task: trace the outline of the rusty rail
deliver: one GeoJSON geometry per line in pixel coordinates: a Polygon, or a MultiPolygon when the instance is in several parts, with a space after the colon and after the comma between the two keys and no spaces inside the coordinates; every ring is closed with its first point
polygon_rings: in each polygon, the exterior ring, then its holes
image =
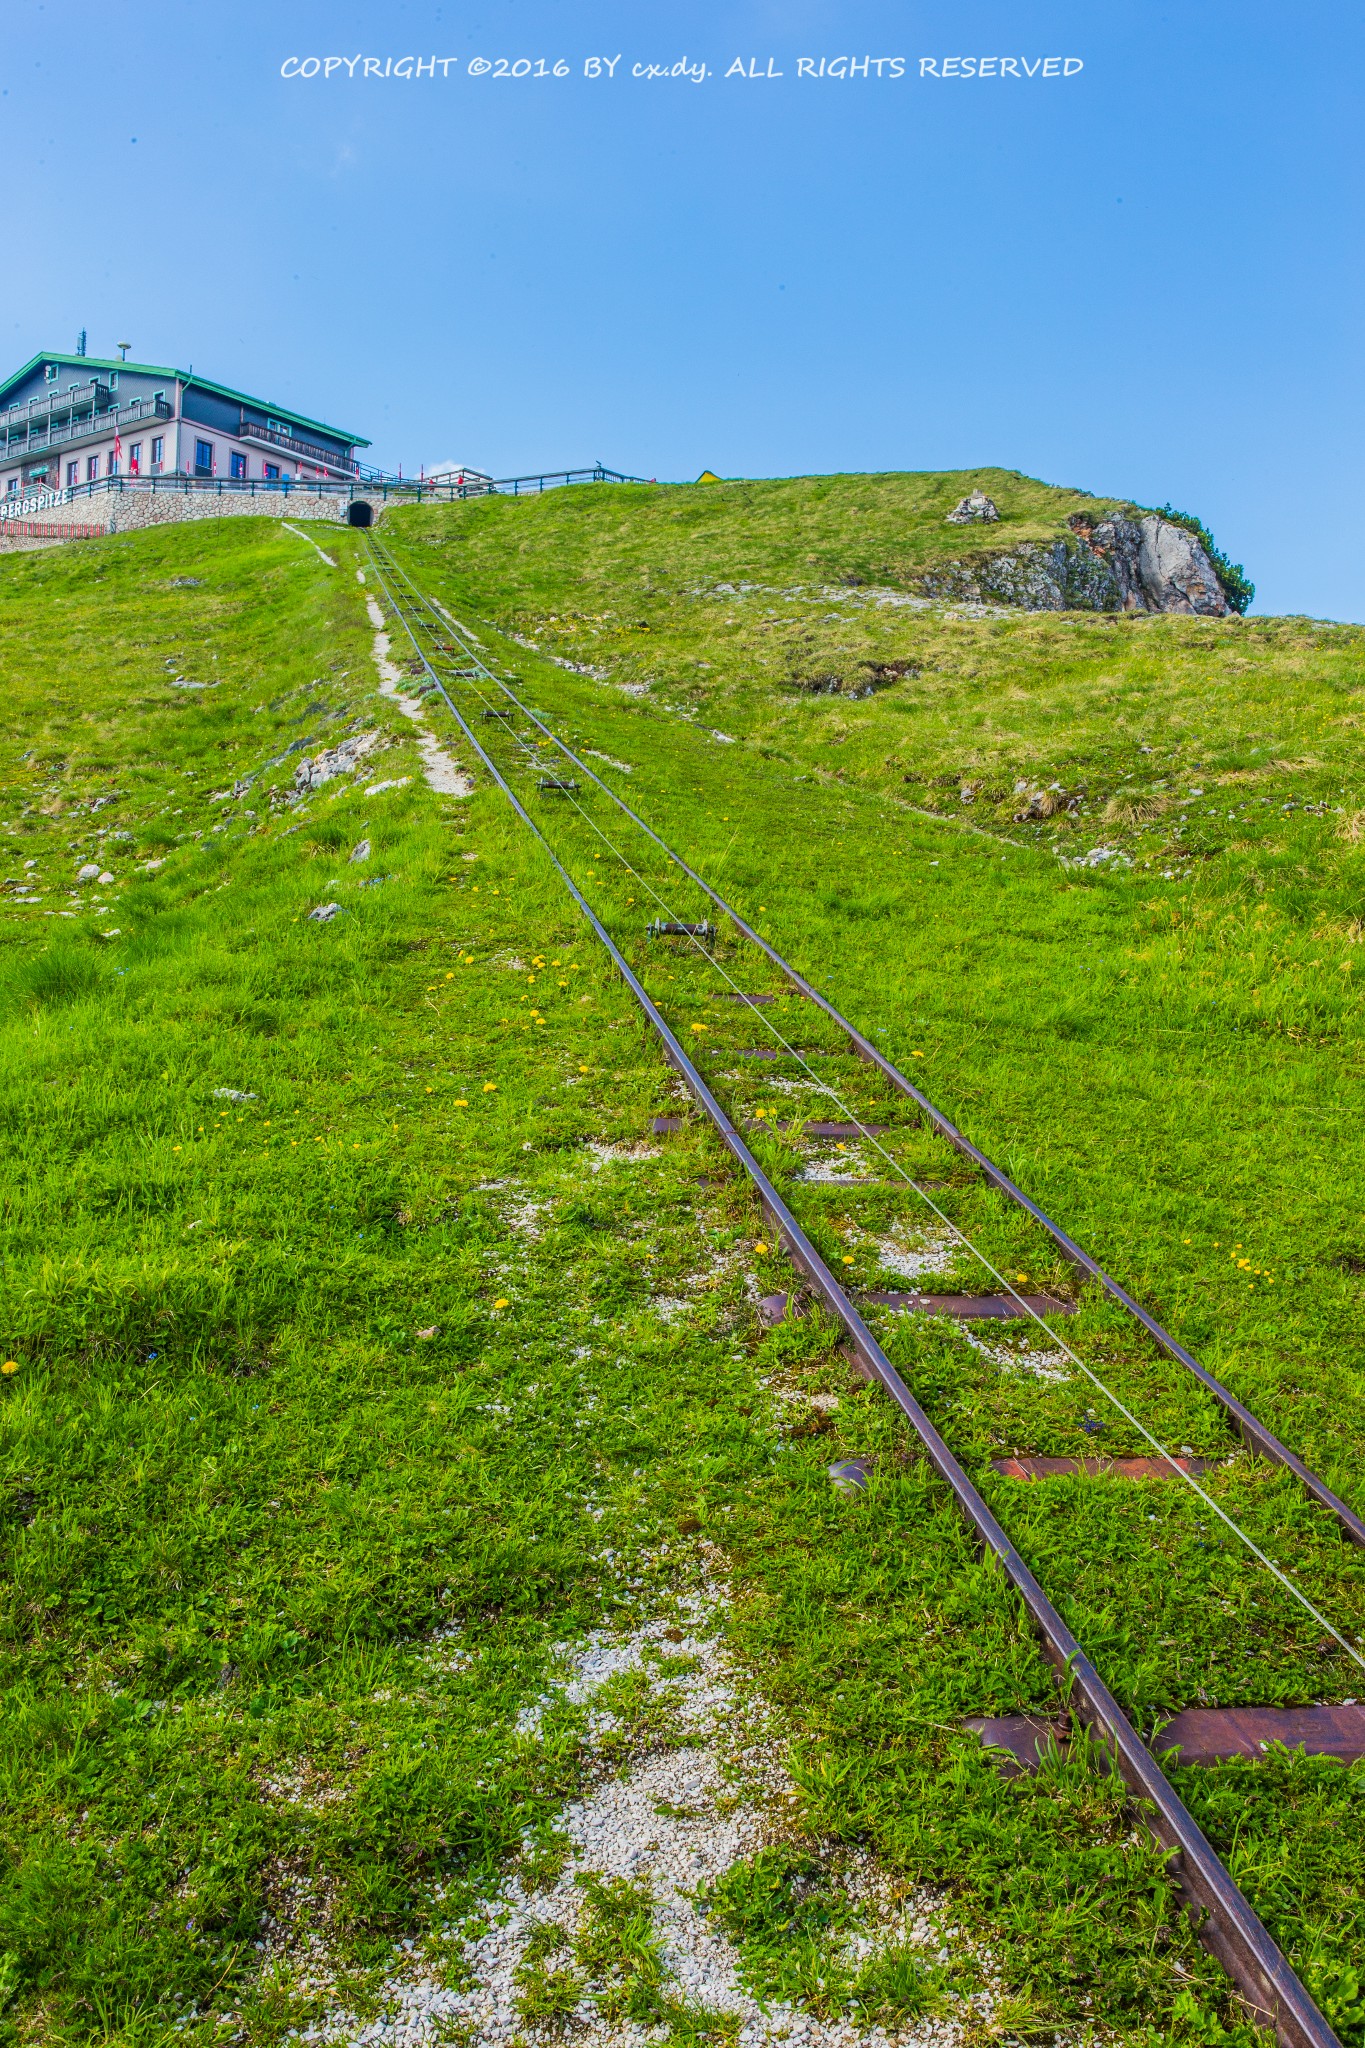
{"type": "MultiPolygon", "coordinates": [[[[421,646],[386,575],[400,574],[388,551],[367,543],[377,579],[433,683],[489,774],[537,841],[639,1005],[676,1071],[757,1193],[768,1223],[825,1308],[844,1328],[847,1349],[859,1368],[882,1386],[910,1424],[935,1471],[1021,1599],[1067,1704],[1107,1752],[1128,1788],[1146,1809],[1146,1824],[1170,1854],[1170,1870],[1203,1940],[1236,1986],[1258,2025],[1272,2028],[1282,2048],[1342,2048],[1339,2039],[1029,1567],[749,1148],[619,948],[448,693],[421,646]]],[[[709,888],[718,906],[733,914],[709,888]]]]}
{"type": "MultiPolygon", "coordinates": [[[[1365,1549],[1365,1520],[1207,1368],[967,1136],[896,1066],[754,928],[529,707],[471,651],[482,672],[580,770],[603,790],[613,802],[793,984],[843,1031],[860,1057],[876,1066],[897,1091],[913,1102],[927,1122],[999,1191],[1041,1225],[1071,1264],[1094,1280],[1148,1332],[1163,1351],[1193,1375],[1222,1408],[1251,1450],[1291,1472],[1308,1494],[1331,1513],[1351,1542],[1365,1549]]],[[[405,571],[393,564],[424,604],[405,571]]]]}

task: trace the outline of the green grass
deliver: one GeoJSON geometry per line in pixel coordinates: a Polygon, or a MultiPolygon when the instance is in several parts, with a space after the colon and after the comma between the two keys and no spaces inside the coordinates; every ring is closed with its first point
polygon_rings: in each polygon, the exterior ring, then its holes
{"type": "MultiPolygon", "coordinates": [[[[273,2040],[336,1998],[362,2011],[403,1939],[457,1975],[460,1917],[544,1853],[563,1804],[598,1768],[574,1711],[517,1734],[557,1641],[659,1611],[711,1557],[725,1560],[733,1650],[780,1720],[800,1792],[783,1877],[868,1849],[902,1882],[947,1885],[955,1924],[996,1972],[1006,2036],[1100,2027],[1122,2041],[1237,2039],[1237,2018],[1116,1786],[1080,1754],[1005,1781],[955,1725],[963,1715],[1049,1705],[1053,1683],[1015,1608],[882,1401],[850,1376],[819,1318],[761,1333],[748,1296],[788,1284],[746,1191],[702,1128],[634,1160],[601,1160],[586,1141],[634,1145],[673,1099],[657,1053],[556,880],[484,776],[467,802],[427,792],[405,721],[376,695],[350,535],[336,572],[266,521],[171,529],[2,563],[6,876],[39,875],[43,898],[0,919],[0,1090],[9,1138],[0,1280],[15,1371],[4,1386],[4,1987],[15,2041],[273,2040]],[[370,798],[343,782],[287,807],[295,763],[364,719],[392,735],[375,773],[407,784],[370,798]],[[834,1496],[824,1467],[849,1454],[878,1461],[865,1497],[834,1496]],[[63,919],[75,867],[96,853],[117,882],[63,919]],[[313,1934],[338,1990],[309,1988],[313,1934]]],[[[903,587],[942,544],[940,513],[974,478],[568,492],[395,517],[403,558],[514,667],[555,726],[634,771],[598,766],[1038,1198],[1359,1507],[1360,1065],[1351,922],[1362,914],[1354,757],[1361,635],[1308,622],[969,617],[841,599],[695,596],[716,581],[825,584],[846,571],[903,587]],[[832,674],[908,665],[866,699],[794,690],[798,634],[832,674]],[[1015,824],[1017,779],[1081,793],[1078,812],[1015,824]],[[1241,817],[1153,809],[1198,780],[1241,817]],[[1062,867],[1098,840],[1130,853],[1132,869],[1062,867]]],[[[883,1338],[1125,1701],[1149,1727],[1178,1705],[1353,1694],[1352,1669],[1181,1492],[1103,1482],[1012,1487],[988,1472],[1000,1451],[1138,1450],[1089,1387],[1002,1368],[937,1326],[886,1317],[883,1338]]],[[[1363,1771],[1275,1756],[1180,1783],[1349,2042],[1365,2041],[1359,1981],[1363,1771]]],[[[1363,1566],[1290,1485],[1235,1453],[1219,1411],[1090,1297],[1067,1333],[1154,1429],[1230,1462],[1209,1485],[1349,1635],[1365,1635],[1363,1566]]],[[[686,915],[700,907],[595,796],[592,814],[631,857],[624,869],[568,810],[536,810],[617,934],[736,1112],[810,1113],[797,1067],[735,1061],[760,1040],[695,959],[644,941],[651,886],[686,915]]],[[[802,1004],[774,1014],[859,1110],[878,1110],[894,1156],[949,1183],[938,1199],[992,1258],[1048,1288],[1071,1284],[1046,1240],[953,1164],[802,1004]]],[[[688,2033],[656,1964],[641,1900],[603,1889],[570,1949],[536,1958],[523,1995],[562,2006],[574,1984],[688,2033]]],[[[795,1135],[754,1140],[824,1250],[875,1283],[877,1239],[911,1222],[913,1196],[801,1182],[795,1135]]],[[[857,1994],[869,2016],[976,1988],[893,1957],[857,1994]]],[[[738,1867],[726,1895],[746,1965],[765,1983],[769,1909],[738,1867]]],[[[1030,534],[1065,516],[1055,493],[995,474],[985,485],[1030,534]]],[[[744,987],[776,982],[729,939],[718,956],[744,987]]]]}

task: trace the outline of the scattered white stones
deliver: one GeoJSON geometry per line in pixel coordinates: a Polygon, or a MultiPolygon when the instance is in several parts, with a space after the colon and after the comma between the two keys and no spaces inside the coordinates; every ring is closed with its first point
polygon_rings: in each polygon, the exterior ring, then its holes
{"type": "MultiPolygon", "coordinates": [[[[384,615],[372,596],[366,597],[368,615],[375,630],[372,653],[379,676],[380,693],[393,699],[402,713],[416,725],[425,724],[421,700],[400,690],[401,673],[389,659],[390,643],[386,632],[384,615]]],[[[436,793],[464,798],[474,793],[474,779],[424,731],[417,740],[426,782],[436,793]]],[[[401,787],[411,779],[406,778],[371,784],[365,794],[372,795],[386,789],[401,787]]]]}
{"type": "Polygon", "coordinates": [[[294,778],[295,790],[300,794],[307,793],[343,775],[353,773],[364,758],[384,745],[386,736],[372,728],[352,735],[331,749],[325,750],[311,759],[303,759],[296,768],[294,778]]]}
{"type": "Polygon", "coordinates": [[[322,923],[331,921],[338,916],[345,914],[342,907],[338,903],[332,902],[316,907],[308,913],[307,921],[313,921],[322,923]]]}
{"type": "Polygon", "coordinates": [[[372,849],[370,840],[366,838],[359,841],[349,856],[349,863],[353,864],[366,861],[370,858],[372,849]]]}
{"type": "Polygon", "coordinates": [[[417,744],[422,758],[424,776],[428,786],[438,793],[464,798],[474,794],[475,784],[472,777],[456,763],[452,757],[442,749],[430,734],[424,733],[419,736],[417,744]]]}
{"type": "Polygon", "coordinates": [[[999,522],[1000,514],[995,503],[977,486],[956,505],[947,516],[948,522],[958,524],[999,522]]]}
{"type": "Polygon", "coordinates": [[[241,1103],[257,1100],[257,1094],[235,1090],[229,1087],[218,1087],[211,1092],[216,1099],[224,1099],[234,1103],[241,1103]]]}
{"type": "Polygon", "coordinates": [[[804,1163],[794,1177],[804,1182],[837,1185],[856,1185],[875,1179],[875,1170],[866,1157],[855,1148],[846,1148],[842,1151],[819,1153],[804,1163]]]}
{"type": "MultiPolygon", "coordinates": [[[[589,1738],[618,1730],[618,1717],[596,1701],[617,1681],[641,1675],[674,1729],[670,1741],[567,1805],[559,1816],[566,1861],[548,1884],[517,1876],[483,1906],[463,1955],[458,1989],[450,1989],[404,1944],[381,1991],[383,2017],[370,2021],[336,2011],[295,2039],[355,2048],[420,2048],[454,2036],[473,2048],[505,2048],[534,2037],[520,2008],[537,1955],[565,1968],[591,1909],[592,1884],[629,1882],[649,1914],[666,1997],[697,2016],[728,2016],[736,2048],[800,2042],[806,2048],[956,2048],[964,2033],[957,2019],[922,2018],[890,2030],[817,2016],[777,2000],[763,2004],[741,1985],[738,1952],[699,1904],[698,1892],[781,1835],[780,1809],[795,1793],[759,1704],[739,1698],[716,1631],[719,1588],[711,1586],[681,1609],[682,1628],[659,1619],[626,1636],[597,1631],[576,1648],[562,1646],[549,1687],[518,1716],[522,1738],[537,1739],[546,1713],[556,1706],[588,1708],[589,1738]]],[[[845,1855],[838,1873],[861,1922],[845,1938],[845,1958],[857,1964],[893,1945],[910,1943],[930,1962],[945,1958],[950,1931],[933,1923],[942,1902],[926,1891],[906,1895],[869,1856],[845,1855]]],[[[596,1995],[607,1988],[581,1970],[578,2006],[566,2017],[571,2039],[585,2048],[648,2048],[669,2036],[666,2027],[610,2017],[596,1995]]]]}
{"type": "Polygon", "coordinates": [[[1131,857],[1120,849],[1102,846],[1097,846],[1084,854],[1072,857],[1061,855],[1057,856],[1063,866],[1070,869],[1095,869],[1107,866],[1122,867],[1132,867],[1131,857]]]}
{"type": "Polygon", "coordinates": [[[595,749],[585,747],[582,751],[589,757],[600,760],[627,775],[633,774],[633,769],[630,764],[625,763],[595,749]]]}
{"type": "Polygon", "coordinates": [[[369,784],[364,791],[366,798],[389,790],[398,789],[406,786],[412,781],[410,777],[405,776],[398,778],[388,779],[369,784]]]}
{"type": "Polygon", "coordinates": [[[500,1214],[508,1228],[532,1241],[539,1240],[541,1233],[540,1219],[555,1206],[549,1201],[538,1201],[528,1197],[500,1204],[500,1214]]]}
{"type": "Polygon", "coordinates": [[[1018,1348],[1003,1344],[990,1344],[963,1324],[961,1334],[973,1349],[1012,1376],[1028,1375],[1050,1384],[1066,1384],[1073,1377],[1066,1354],[1058,1350],[1033,1350],[1026,1338],[1018,1348]]]}
{"type": "Polygon", "coordinates": [[[594,1173],[600,1172],[604,1166],[615,1163],[634,1164],[660,1156],[659,1149],[640,1142],[632,1144],[614,1144],[596,1140],[589,1140],[585,1148],[590,1157],[588,1161],[589,1170],[594,1173]]]}
{"type": "Polygon", "coordinates": [[[76,878],[77,883],[84,883],[96,880],[101,878],[101,872],[98,863],[86,863],[77,871],[76,878]]]}
{"type": "Polygon", "coordinates": [[[874,1239],[879,1260],[884,1269],[900,1277],[916,1281],[948,1272],[957,1261],[960,1242],[945,1229],[919,1232],[913,1245],[906,1244],[904,1227],[898,1227],[890,1236],[874,1239]]]}

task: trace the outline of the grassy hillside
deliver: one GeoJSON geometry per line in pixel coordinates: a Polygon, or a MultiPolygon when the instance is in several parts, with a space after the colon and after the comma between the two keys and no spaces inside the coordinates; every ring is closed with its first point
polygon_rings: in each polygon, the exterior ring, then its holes
{"type": "MultiPolygon", "coordinates": [[[[504,1886],[552,1899],[568,1859],[566,1808],[651,1756],[691,1755],[685,1688],[724,1648],[734,1700],[733,1792],[771,1836],[707,1884],[752,1995],[891,2029],[954,2012],[970,2038],[1217,2042],[1249,2038],[1112,1786],[1077,1760],[1007,1782],[955,1726],[964,1714],[1047,1706],[1052,1682],[998,1580],[817,1321],[765,1334],[752,1301],[787,1282],[750,1201],[704,1133],[642,1143],[672,1084],[549,871],[482,776],[468,801],[427,790],[409,725],[376,690],[357,536],[321,533],[339,568],[272,524],[234,520],[0,561],[7,897],[0,921],[0,1083],[10,1144],[0,1274],[10,1349],[4,1388],[5,2024],[17,2042],[280,2041],[290,2026],[400,2004],[413,1980],[458,1987],[504,1886]],[[368,767],[295,797],[297,762],[371,727],[387,742],[368,767]],[[866,1902],[869,1867],[886,1898],[925,1885],[932,1940],[893,1940],[866,1902]],[[564,1644],[650,1641],[594,1694],[567,1683],[564,1644]],[[870,1495],[843,1502],[824,1471],[848,1454],[879,1460],[870,1495]]],[[[1049,1207],[1357,1504],[1365,1414],[1359,1322],[1362,1070],[1354,962],[1360,929],[1359,633],[1305,622],[984,618],[887,602],[943,544],[940,516],[977,477],[580,492],[399,515],[390,527],[412,569],[520,671],[534,700],[1049,1207]],[[1013,822],[1054,781],[1079,808],[1013,822]]],[[[991,1452],[1093,1449],[1093,1395],[903,1318],[885,1338],[1145,1726],[1180,1704],[1355,1694],[1362,1674],[1170,1489],[1000,1482],[991,1452]]],[[[1361,1771],[1277,1758],[1184,1779],[1184,1789],[1350,2042],[1360,2042],[1361,1771]]],[[[1365,1571],[1287,1485],[1238,1457],[1218,1414],[1099,1305],[1083,1303],[1074,1339],[1154,1427],[1228,1463],[1210,1484],[1350,1636],[1365,1636],[1365,1571]]],[[[682,2040],[732,2040],[737,2021],[684,2000],[660,1962],[645,1881],[585,1874],[578,1931],[526,1960],[515,1993],[533,2041],[583,1998],[682,2040]]],[[[797,1068],[739,1063],[754,1036],[695,968],[644,941],[647,889],[690,911],[657,859],[624,866],[570,815],[540,806],[550,832],[740,1112],[804,1110],[797,1068]]],[[[970,1183],[793,1004],[786,1020],[858,1109],[889,1115],[898,1157],[951,1183],[942,1200],[999,1263],[1067,1289],[1050,1247],[970,1183]]],[[[826,1248],[869,1286],[919,1224],[893,1189],[798,1183],[806,1147],[777,1135],[756,1141],[826,1248]]],[[[986,472],[1017,533],[1055,531],[1073,498],[986,472]]],[[[1106,1410],[1106,1449],[1136,1449],[1106,1410]]]]}

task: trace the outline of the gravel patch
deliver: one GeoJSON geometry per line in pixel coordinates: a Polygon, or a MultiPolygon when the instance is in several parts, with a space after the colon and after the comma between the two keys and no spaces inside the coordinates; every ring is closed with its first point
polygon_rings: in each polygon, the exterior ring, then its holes
{"type": "MultiPolygon", "coordinates": [[[[519,2010],[536,1956],[551,1951],[556,1969],[570,1966],[594,1883],[628,1882],[649,1908],[665,1998],[699,2018],[728,2016],[736,2048],[798,2042],[805,2048],[960,2048],[964,2028],[957,2018],[921,2018],[890,2029],[817,2016],[777,2000],[763,2005],[742,1985],[739,1953],[708,1913],[698,1891],[782,1835],[781,1806],[795,1794],[760,1703],[740,1699],[718,1633],[723,1590],[713,1584],[681,1609],[682,1627],[658,1619],[629,1634],[596,1631],[577,1647],[562,1646],[551,1682],[517,1719],[523,1737],[537,1737],[545,1714],[559,1703],[588,1708],[588,1744],[616,1719],[593,1703],[611,1681],[645,1671],[673,1706],[674,1740],[564,1806],[559,1820],[567,1858],[549,1884],[514,1875],[471,1924],[458,1989],[445,1986],[411,1951],[400,1951],[382,1989],[383,2017],[369,2021],[339,2011],[291,2039],[343,2048],[420,2048],[454,2038],[470,2048],[508,2048],[549,2038],[519,2010]]],[[[912,1942],[930,1962],[946,1959],[951,1931],[934,1924],[943,1902],[927,1890],[906,1894],[869,1857],[853,1854],[842,1865],[847,1892],[862,1910],[845,1954],[860,1962],[891,1943],[912,1942]]],[[[610,1988],[584,1972],[564,2036],[585,2048],[649,2048],[672,2037],[672,2027],[608,2016],[601,1995],[610,1988]]]]}

